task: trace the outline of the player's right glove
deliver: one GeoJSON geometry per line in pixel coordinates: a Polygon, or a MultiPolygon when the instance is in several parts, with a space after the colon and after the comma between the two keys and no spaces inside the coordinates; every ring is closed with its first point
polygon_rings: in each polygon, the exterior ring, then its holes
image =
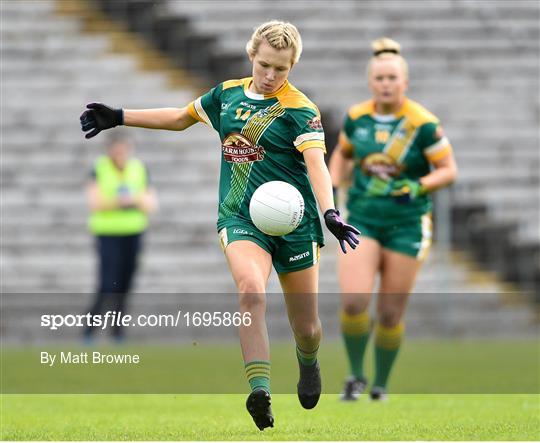
{"type": "Polygon", "coordinates": [[[394,197],[397,203],[402,204],[406,204],[417,198],[426,194],[427,190],[419,181],[407,179],[404,179],[396,181],[392,184],[392,190],[390,194],[394,197]]]}
{"type": "Polygon", "coordinates": [[[115,109],[101,103],[91,103],[86,106],[88,108],[81,114],[80,119],[82,131],[86,132],[85,138],[89,139],[97,135],[103,130],[112,128],[123,124],[123,109],[115,109]]]}
{"type": "Polygon", "coordinates": [[[357,236],[361,233],[353,226],[346,224],[340,215],[339,211],[335,209],[328,209],[324,215],[325,222],[327,227],[330,231],[338,240],[343,253],[346,253],[345,241],[347,242],[352,249],[355,249],[359,242],[357,236]]]}

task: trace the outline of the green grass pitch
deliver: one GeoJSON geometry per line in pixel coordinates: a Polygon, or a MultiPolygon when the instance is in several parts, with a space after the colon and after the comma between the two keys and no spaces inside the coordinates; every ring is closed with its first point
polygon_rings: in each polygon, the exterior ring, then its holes
{"type": "Polygon", "coordinates": [[[335,395],[325,394],[316,409],[309,411],[302,410],[295,396],[290,394],[273,395],[273,406],[276,419],[274,428],[259,432],[243,407],[245,396],[237,394],[162,395],[5,395],[2,400],[2,440],[9,440],[538,440],[540,436],[539,395],[426,395],[396,394],[386,403],[372,403],[365,398],[355,403],[341,403],[335,395]]]}
{"type": "MultiPolygon", "coordinates": [[[[68,388],[58,394],[24,394],[20,392],[35,392],[40,380],[51,392],[58,381],[53,376],[48,387],[42,373],[34,374],[37,369],[30,363],[35,360],[37,349],[2,348],[1,439],[6,440],[540,440],[540,412],[538,343],[534,341],[500,342],[417,341],[408,340],[398,361],[390,388],[393,393],[387,402],[373,404],[365,396],[355,403],[340,403],[337,395],[346,371],[346,361],[339,343],[326,343],[320,355],[325,392],[317,408],[311,411],[304,411],[293,393],[297,372],[293,346],[290,342],[272,345],[272,383],[274,391],[273,404],[275,428],[259,432],[244,407],[247,388],[237,344],[213,346],[201,343],[195,347],[140,347],[141,355],[149,364],[142,375],[156,378],[138,391],[133,387],[141,381],[140,374],[121,372],[129,382],[123,385],[127,392],[164,392],[159,394],[69,394],[70,389],[80,390],[82,381],[91,384],[98,381],[90,370],[77,385],[73,371],[57,372],[68,388]],[[169,394],[165,392],[187,392],[180,389],[188,384],[173,385],[162,381],[175,377],[189,380],[194,392],[220,392],[219,394],[195,393],[169,394]],[[209,380],[206,390],[198,382],[209,380]],[[226,381],[226,388],[213,390],[226,381]],[[215,358],[220,362],[216,372],[215,358]]],[[[134,347],[107,348],[112,352],[132,352],[134,347]]],[[[101,384],[102,392],[112,392],[109,385],[101,384]]]]}

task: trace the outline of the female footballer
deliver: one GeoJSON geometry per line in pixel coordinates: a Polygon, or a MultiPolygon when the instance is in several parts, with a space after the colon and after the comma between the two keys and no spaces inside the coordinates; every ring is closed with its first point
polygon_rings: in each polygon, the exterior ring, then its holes
{"type": "Polygon", "coordinates": [[[373,400],[385,399],[389,375],[404,336],[403,318],[409,295],[414,285],[417,274],[431,244],[432,227],[431,218],[431,193],[452,183],[457,176],[457,168],[449,141],[445,136],[437,118],[419,104],[406,97],[408,85],[408,65],[400,53],[400,45],[391,39],[383,38],[372,42],[374,54],[369,62],[367,70],[368,83],[373,98],[349,108],[336,148],[331,156],[330,169],[333,187],[348,185],[348,222],[361,231],[365,238],[353,253],[339,257],[338,266],[342,307],[341,320],[342,332],[352,375],[346,380],[341,399],[355,401],[368,384],[362,367],[370,331],[369,306],[376,275],[381,274],[374,327],[375,375],[369,394],[373,400]]]}
{"type": "Polygon", "coordinates": [[[251,314],[251,325],[240,325],[239,333],[246,374],[252,391],[247,400],[246,406],[259,430],[273,426],[270,395],[270,356],[265,314],[266,304],[265,291],[272,265],[276,269],[284,294],[290,324],[295,337],[300,376],[297,388],[300,402],[305,409],[312,409],[317,403],[322,389],[317,355],[321,334],[317,305],[319,248],[323,245],[323,234],[318,215],[315,197],[323,213],[327,227],[337,237],[344,253],[346,242],[353,250],[358,242],[356,229],[344,223],[334,206],[330,175],[324,163],[324,135],[318,108],[287,80],[292,67],[298,62],[302,49],[301,39],[296,27],[289,23],[272,21],[257,27],[246,47],[252,66],[252,77],[223,82],[183,108],[166,108],[141,110],[115,109],[93,102],[81,116],[81,126],[88,139],[103,130],[121,124],[152,129],[183,130],[200,121],[218,131],[221,142],[221,166],[217,228],[221,244],[238,291],[240,312],[251,314]],[[281,180],[294,185],[303,195],[305,202],[304,217],[295,232],[282,237],[265,235],[254,226],[249,215],[250,198],[259,185],[272,180],[281,180]]]}

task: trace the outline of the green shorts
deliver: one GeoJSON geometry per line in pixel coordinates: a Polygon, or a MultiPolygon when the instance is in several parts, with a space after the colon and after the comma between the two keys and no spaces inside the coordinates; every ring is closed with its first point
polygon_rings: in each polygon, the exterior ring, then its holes
{"type": "Polygon", "coordinates": [[[231,243],[240,240],[246,240],[254,242],[266,251],[272,256],[272,262],[275,269],[278,274],[298,271],[309,268],[319,262],[320,258],[320,246],[318,242],[302,240],[298,241],[286,241],[281,237],[276,237],[267,235],[258,230],[253,224],[245,220],[235,220],[232,224],[219,230],[220,243],[223,250],[231,243]]]}
{"type": "Polygon", "coordinates": [[[347,222],[351,224],[361,231],[361,237],[368,237],[374,239],[384,248],[423,260],[427,257],[428,252],[432,242],[432,224],[431,213],[426,213],[416,219],[410,219],[398,224],[387,225],[382,223],[378,224],[375,220],[367,222],[365,219],[360,220],[350,215],[347,222]]]}

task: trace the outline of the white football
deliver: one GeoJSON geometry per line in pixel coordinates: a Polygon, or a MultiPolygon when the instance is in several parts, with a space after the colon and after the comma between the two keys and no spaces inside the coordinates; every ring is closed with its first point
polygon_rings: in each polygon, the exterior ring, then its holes
{"type": "Polygon", "coordinates": [[[304,200],[300,192],[291,184],[281,181],[271,181],[259,186],[253,194],[250,203],[249,210],[251,218],[254,224],[258,229],[266,234],[273,236],[282,236],[290,233],[296,229],[302,220],[304,213],[304,200]]]}

